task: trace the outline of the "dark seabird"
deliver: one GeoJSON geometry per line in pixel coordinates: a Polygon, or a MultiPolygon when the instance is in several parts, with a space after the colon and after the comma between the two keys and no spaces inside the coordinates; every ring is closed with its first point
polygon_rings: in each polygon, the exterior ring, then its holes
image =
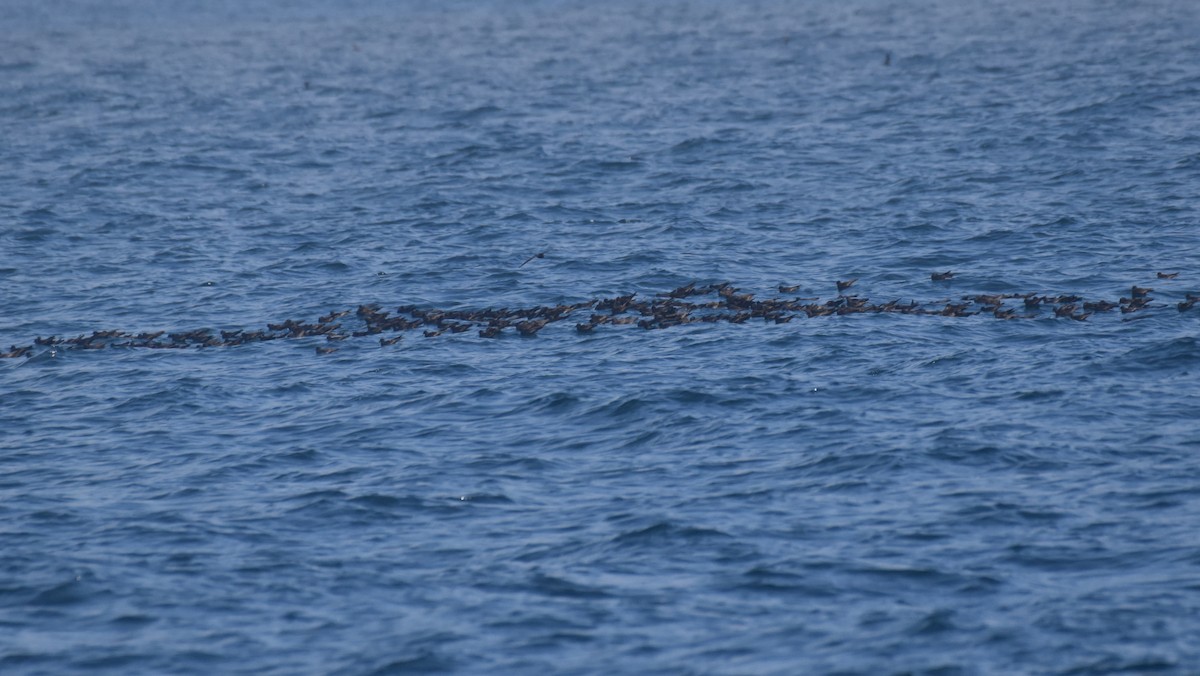
{"type": "Polygon", "coordinates": [[[525,260],[522,264],[517,267],[520,268],[535,259],[539,259],[544,258],[547,252],[540,252],[531,256],[525,260]]]}
{"type": "Polygon", "coordinates": [[[944,281],[952,279],[955,275],[955,273],[951,271],[947,271],[942,273],[935,273],[937,272],[931,274],[931,281],[944,281]]]}
{"type": "Polygon", "coordinates": [[[855,284],[859,280],[857,278],[846,281],[837,281],[836,283],[837,289],[839,293],[849,288],[855,284]]]}
{"type": "Polygon", "coordinates": [[[1101,300],[1094,302],[1084,302],[1083,305],[1084,310],[1091,312],[1107,312],[1118,307],[1119,304],[1109,301],[1101,300]]]}
{"type": "Polygon", "coordinates": [[[334,347],[321,346],[317,346],[315,349],[316,354],[321,355],[331,354],[339,349],[334,347]]]}
{"type": "Polygon", "coordinates": [[[1177,272],[1171,273],[1157,272],[1157,279],[1173,279],[1177,277],[1179,273],[1177,272]]]}
{"type": "Polygon", "coordinates": [[[349,310],[338,312],[332,312],[319,318],[318,322],[322,324],[326,324],[330,323],[336,319],[349,315],[351,311],[349,310]]]}
{"type": "Polygon", "coordinates": [[[1076,306],[1072,304],[1068,304],[1059,307],[1054,310],[1055,316],[1058,317],[1070,316],[1076,311],[1076,306]]]}
{"type": "Polygon", "coordinates": [[[696,294],[695,285],[695,281],[686,285],[677,288],[667,294],[671,298],[684,298],[688,296],[696,294]]]}
{"type": "Polygon", "coordinates": [[[790,286],[786,286],[781,284],[778,288],[779,293],[793,293],[799,290],[799,285],[790,286]]]}
{"type": "MultiPolygon", "coordinates": [[[[1148,307],[1148,302],[1146,298],[1138,298],[1134,299],[1129,299],[1129,302],[1120,306],[1120,310],[1124,314],[1135,312],[1148,307]]],[[[1122,300],[1127,300],[1123,298],[1122,300]]]]}
{"type": "Polygon", "coordinates": [[[515,326],[521,335],[530,337],[534,336],[547,324],[547,320],[527,320],[529,321],[520,322],[515,326]]]}

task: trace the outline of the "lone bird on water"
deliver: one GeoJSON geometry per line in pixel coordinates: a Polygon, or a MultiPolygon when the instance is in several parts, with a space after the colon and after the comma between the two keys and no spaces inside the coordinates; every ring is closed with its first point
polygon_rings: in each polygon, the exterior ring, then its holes
{"type": "Polygon", "coordinates": [[[858,278],[845,281],[836,281],[837,290],[840,293],[844,291],[854,285],[858,280],[858,278]]]}
{"type": "Polygon", "coordinates": [[[1178,272],[1169,273],[1161,272],[1157,272],[1157,279],[1173,279],[1178,277],[1178,272]]]}
{"type": "Polygon", "coordinates": [[[523,266],[535,259],[541,259],[545,257],[547,252],[543,251],[535,254],[526,259],[518,268],[525,267],[523,266]]]}
{"type": "Polygon", "coordinates": [[[944,281],[952,279],[955,275],[955,273],[951,271],[945,271],[947,272],[939,273],[936,272],[931,274],[931,281],[944,281]]]}

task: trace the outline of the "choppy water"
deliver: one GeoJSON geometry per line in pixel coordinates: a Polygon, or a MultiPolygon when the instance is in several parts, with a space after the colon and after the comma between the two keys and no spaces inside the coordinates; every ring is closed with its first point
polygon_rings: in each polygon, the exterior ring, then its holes
{"type": "Polygon", "coordinates": [[[689,325],[659,331],[606,325],[585,336],[558,322],[532,338],[409,334],[394,347],[351,336],[331,355],[316,355],[320,337],[206,349],[37,350],[38,357],[0,360],[0,671],[6,674],[121,673],[937,673],[1196,673],[1200,668],[1200,414],[1198,308],[1181,313],[1174,305],[1200,290],[1196,198],[1200,180],[1200,8],[1189,2],[714,2],[334,2],[174,3],[9,0],[0,18],[0,345],[94,332],[253,328],[369,303],[462,309],[566,303],[725,281],[766,297],[782,284],[829,299],[842,278],[873,299],[937,300],[981,293],[1075,294],[1115,300],[1135,284],[1156,288],[1145,311],[1022,321],[881,314],[689,325]]]}

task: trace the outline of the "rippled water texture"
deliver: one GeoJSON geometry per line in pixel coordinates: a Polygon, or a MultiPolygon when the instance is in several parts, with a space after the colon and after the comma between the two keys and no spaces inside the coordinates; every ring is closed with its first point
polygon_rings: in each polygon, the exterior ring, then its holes
{"type": "Polygon", "coordinates": [[[835,298],[835,279],[876,301],[948,302],[971,294],[1058,294],[1117,300],[1135,285],[1154,288],[1148,308],[1071,320],[878,314],[691,324],[660,330],[604,325],[585,335],[564,320],[531,337],[407,333],[395,346],[351,335],[327,355],[320,335],[223,348],[35,350],[36,357],[0,359],[0,671],[5,674],[132,673],[840,673],[1011,674],[1195,673],[1200,667],[1200,387],[1199,309],[1176,309],[1200,288],[1196,196],[1200,181],[1200,9],[1193,2],[666,2],[197,2],[9,0],[0,20],[0,346],[101,331],[253,330],[367,304],[462,310],[561,304],[729,281],[745,293],[835,298]]]}

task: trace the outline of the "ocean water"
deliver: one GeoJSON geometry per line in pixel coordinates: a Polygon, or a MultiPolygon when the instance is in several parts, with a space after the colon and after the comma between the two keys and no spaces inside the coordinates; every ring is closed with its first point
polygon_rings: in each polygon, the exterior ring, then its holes
{"type": "Polygon", "coordinates": [[[8,0],[0,5],[0,348],[32,355],[0,359],[0,674],[144,673],[1189,674],[1200,673],[1200,308],[1178,309],[1200,290],[1200,5],[1182,1],[843,2],[297,1],[8,0]],[[590,315],[629,316],[585,304],[631,294],[642,304],[689,283],[712,289],[692,303],[723,304],[714,286],[820,307],[915,302],[924,312],[787,313],[791,321],[696,321],[663,328],[603,323],[584,333],[590,315]],[[529,338],[508,327],[495,339],[423,326],[369,334],[354,311],[365,304],[396,316],[579,305],[529,338]],[[89,338],[94,332],[243,334],[346,310],[344,341],[313,335],[208,347],[120,347],[129,337],[89,338]],[[1088,313],[1052,308],[1131,296],[1131,286],[1153,287],[1146,300],[1088,313]],[[999,294],[1019,318],[1000,321],[976,297],[999,294]],[[937,309],[959,301],[970,316],[943,316],[937,309]]]}

